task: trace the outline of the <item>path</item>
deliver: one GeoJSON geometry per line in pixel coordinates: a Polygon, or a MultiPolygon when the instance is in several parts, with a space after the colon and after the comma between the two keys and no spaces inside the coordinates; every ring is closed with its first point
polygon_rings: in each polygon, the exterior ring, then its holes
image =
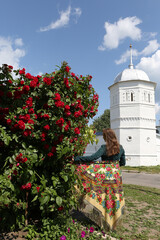
{"type": "Polygon", "coordinates": [[[124,184],[133,184],[142,186],[146,186],[160,189],[160,174],[150,174],[142,172],[141,173],[132,171],[128,172],[124,170],[122,170],[122,179],[124,180],[122,180],[124,184]]]}

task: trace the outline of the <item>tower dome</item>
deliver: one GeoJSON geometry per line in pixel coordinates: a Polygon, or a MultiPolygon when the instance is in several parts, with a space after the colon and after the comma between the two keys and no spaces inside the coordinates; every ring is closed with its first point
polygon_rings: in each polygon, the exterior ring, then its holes
{"type": "Polygon", "coordinates": [[[130,44],[130,65],[128,67],[130,68],[125,69],[120,73],[118,74],[114,80],[114,84],[115,83],[123,81],[134,80],[139,80],[150,81],[148,75],[143,71],[138,69],[134,69],[132,61],[132,47],[130,44]]]}
{"type": "Polygon", "coordinates": [[[124,69],[122,72],[117,75],[114,81],[114,83],[116,83],[122,81],[135,80],[139,80],[150,81],[148,76],[147,75],[144,71],[138,69],[134,69],[128,68],[129,69],[124,69]]]}

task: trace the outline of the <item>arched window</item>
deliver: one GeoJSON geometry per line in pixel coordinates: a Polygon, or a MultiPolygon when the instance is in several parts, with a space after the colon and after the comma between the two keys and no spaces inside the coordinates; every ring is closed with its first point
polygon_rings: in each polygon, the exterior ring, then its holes
{"type": "Polygon", "coordinates": [[[150,94],[148,94],[148,102],[150,102],[150,94]]]}
{"type": "Polygon", "coordinates": [[[132,91],[131,94],[131,101],[134,101],[134,96],[132,91]]]}

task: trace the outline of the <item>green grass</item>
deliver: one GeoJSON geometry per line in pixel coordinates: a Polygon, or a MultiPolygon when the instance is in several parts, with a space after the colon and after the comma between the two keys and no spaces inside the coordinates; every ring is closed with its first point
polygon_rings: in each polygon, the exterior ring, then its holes
{"type": "MultiPolygon", "coordinates": [[[[116,231],[112,232],[111,231],[106,233],[108,235],[103,239],[107,240],[113,237],[119,240],[160,240],[160,189],[146,187],[142,186],[132,185],[124,185],[125,200],[126,202],[125,209],[125,213],[117,226],[116,231]]],[[[76,229],[73,228],[73,224],[69,226],[73,230],[73,235],[71,234],[69,238],[67,236],[67,240],[76,239],[74,240],[82,239],[75,237],[75,229],[77,234],[84,230],[86,231],[86,227],[90,228],[91,226],[95,228],[95,230],[101,234],[101,230],[93,223],[87,223],[85,219],[81,219],[81,221],[77,220],[76,229]]],[[[96,239],[101,239],[101,237],[96,238],[94,235],[88,237],[89,240],[96,239]]],[[[17,240],[23,238],[16,238],[17,240]]],[[[6,237],[1,239],[7,239],[6,237]]],[[[14,237],[9,239],[15,239],[14,237]]]]}
{"type": "Polygon", "coordinates": [[[128,166],[124,166],[120,168],[123,170],[132,171],[130,170],[134,171],[143,172],[155,174],[160,174],[160,165],[156,166],[148,166],[150,167],[144,166],[134,167],[128,166]]]}
{"type": "Polygon", "coordinates": [[[155,240],[160,240],[160,189],[139,186],[133,185],[124,185],[125,197],[126,202],[125,213],[115,232],[110,232],[109,235],[114,237],[118,239],[131,240],[155,240]]]}

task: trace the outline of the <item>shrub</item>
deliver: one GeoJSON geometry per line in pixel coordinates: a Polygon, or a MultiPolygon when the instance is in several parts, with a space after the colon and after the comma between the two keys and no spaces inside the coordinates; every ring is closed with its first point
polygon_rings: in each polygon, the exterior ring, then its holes
{"type": "Polygon", "coordinates": [[[76,178],[74,165],[72,163],[72,159],[74,155],[84,154],[83,153],[88,141],[87,136],[92,137],[87,124],[89,119],[93,117],[96,113],[98,105],[98,96],[90,83],[92,76],[78,76],[73,73],[67,63],[63,62],[60,68],[50,74],[45,74],[42,76],[34,76],[26,72],[24,68],[19,70],[13,70],[12,67],[5,64],[0,68],[0,167],[0,218],[2,230],[13,230],[28,224],[28,218],[32,219],[40,217],[43,219],[57,216],[63,212],[67,214],[70,209],[76,204],[76,198],[74,192],[74,186],[76,178]],[[15,77],[13,78],[12,71],[15,77]]]}

